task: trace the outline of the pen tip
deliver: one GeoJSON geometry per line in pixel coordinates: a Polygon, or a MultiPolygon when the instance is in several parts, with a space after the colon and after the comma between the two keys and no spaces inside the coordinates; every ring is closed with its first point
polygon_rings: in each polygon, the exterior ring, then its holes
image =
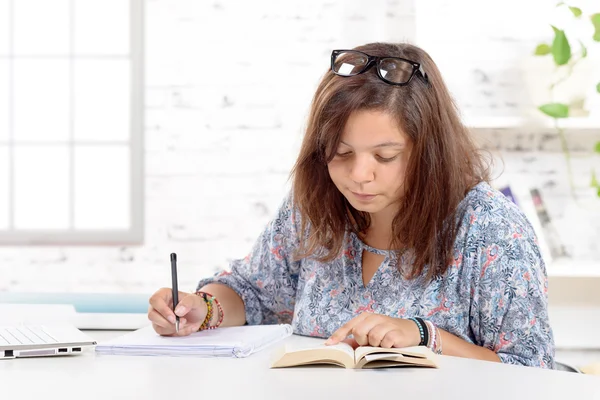
{"type": "Polygon", "coordinates": [[[170,256],[171,261],[176,261],[177,257],[175,253],[171,253],[170,256]]]}

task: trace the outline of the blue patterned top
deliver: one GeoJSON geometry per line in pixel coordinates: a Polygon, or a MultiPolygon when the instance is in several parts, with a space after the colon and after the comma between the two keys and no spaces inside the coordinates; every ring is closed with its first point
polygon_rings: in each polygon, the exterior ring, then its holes
{"type": "Polygon", "coordinates": [[[333,262],[322,263],[310,258],[293,261],[292,256],[299,243],[300,215],[288,195],[275,217],[265,228],[247,257],[232,262],[231,268],[199,283],[199,288],[211,282],[225,283],[244,299],[247,324],[291,323],[296,334],[326,338],[342,325],[362,312],[371,312],[399,318],[418,316],[429,320],[439,327],[469,342],[495,351],[503,362],[554,369],[554,342],[547,311],[547,275],[533,229],[521,210],[501,193],[482,182],[473,188],[460,203],[458,216],[459,228],[454,247],[454,260],[444,275],[431,281],[420,278],[406,280],[392,262],[398,257],[405,266],[409,256],[373,248],[362,242],[356,234],[347,232],[343,250],[333,262]],[[385,255],[384,261],[367,285],[362,282],[362,251],[385,255]]]}

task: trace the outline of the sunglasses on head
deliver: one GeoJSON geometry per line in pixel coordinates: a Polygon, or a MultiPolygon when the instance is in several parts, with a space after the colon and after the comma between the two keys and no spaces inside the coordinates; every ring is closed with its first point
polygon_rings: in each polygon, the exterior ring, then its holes
{"type": "Polygon", "coordinates": [[[413,76],[418,75],[427,83],[428,79],[420,63],[397,57],[380,57],[372,56],[357,50],[333,50],[331,57],[331,68],[332,72],[339,76],[345,77],[349,77],[358,75],[368,71],[371,67],[376,66],[377,74],[380,79],[389,84],[393,85],[402,86],[406,85],[412,80],[413,76]]]}

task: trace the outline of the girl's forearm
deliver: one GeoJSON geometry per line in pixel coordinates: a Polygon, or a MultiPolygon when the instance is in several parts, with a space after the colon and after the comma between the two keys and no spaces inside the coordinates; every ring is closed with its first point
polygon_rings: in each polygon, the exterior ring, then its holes
{"type": "Polygon", "coordinates": [[[448,332],[438,328],[438,331],[442,339],[442,350],[443,354],[453,356],[469,358],[490,361],[499,362],[501,361],[497,354],[491,350],[468,342],[448,332]]]}
{"type": "MultiPolygon", "coordinates": [[[[215,297],[223,309],[223,320],[220,326],[240,326],[244,325],[246,321],[245,314],[245,308],[244,303],[240,296],[232,289],[225,285],[217,283],[211,283],[201,288],[200,291],[209,293],[215,297]]],[[[211,321],[211,325],[215,325],[218,321],[220,317],[217,311],[215,312],[211,321]]]]}

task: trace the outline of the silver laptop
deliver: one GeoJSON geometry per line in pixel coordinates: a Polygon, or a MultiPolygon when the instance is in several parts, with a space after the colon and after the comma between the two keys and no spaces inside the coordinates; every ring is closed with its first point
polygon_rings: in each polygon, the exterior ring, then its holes
{"type": "Polygon", "coordinates": [[[70,325],[59,325],[55,326],[39,325],[16,325],[12,326],[0,326],[0,359],[62,355],[72,355],[79,354],[87,347],[96,345],[96,342],[76,328],[70,325]]]}

